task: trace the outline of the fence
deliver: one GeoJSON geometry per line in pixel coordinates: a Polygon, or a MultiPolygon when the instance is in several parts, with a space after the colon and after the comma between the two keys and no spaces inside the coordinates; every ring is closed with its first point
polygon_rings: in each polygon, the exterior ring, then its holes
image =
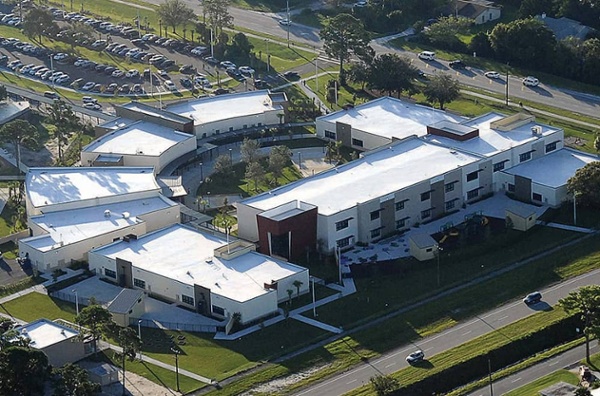
{"type": "MultiPolygon", "coordinates": [[[[74,294],[61,291],[56,291],[49,293],[50,296],[61,300],[75,304],[76,297],[74,294]]],[[[86,306],[90,305],[90,298],[86,298],[77,296],[77,301],[80,306],[86,306]]],[[[107,301],[101,301],[97,299],[95,301],[97,304],[104,305],[108,303],[107,301]]]]}
{"type": "Polygon", "coordinates": [[[215,333],[219,331],[223,331],[223,328],[220,326],[208,325],[204,325],[185,323],[179,323],[162,321],[146,319],[130,318],[129,321],[130,325],[135,326],[139,324],[143,327],[150,328],[154,328],[166,330],[173,330],[190,332],[211,333],[215,333]]]}
{"type": "Polygon", "coordinates": [[[17,233],[11,234],[7,236],[0,238],[0,245],[11,241],[15,243],[17,243],[18,240],[29,236],[29,230],[24,230],[17,233]]]}

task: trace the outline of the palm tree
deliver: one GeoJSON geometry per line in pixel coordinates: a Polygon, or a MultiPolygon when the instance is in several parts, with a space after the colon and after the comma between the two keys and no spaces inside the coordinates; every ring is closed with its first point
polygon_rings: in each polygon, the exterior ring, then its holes
{"type": "Polygon", "coordinates": [[[14,145],[16,153],[15,157],[16,159],[17,167],[20,171],[20,160],[21,162],[20,149],[21,145],[27,143],[37,143],[38,133],[37,128],[27,121],[21,119],[17,119],[3,125],[0,129],[0,142],[5,143],[10,143],[14,145]]]}
{"type": "Polygon", "coordinates": [[[293,286],[296,287],[297,291],[297,296],[299,296],[300,288],[303,284],[303,282],[299,280],[295,280],[293,283],[293,286]]]}

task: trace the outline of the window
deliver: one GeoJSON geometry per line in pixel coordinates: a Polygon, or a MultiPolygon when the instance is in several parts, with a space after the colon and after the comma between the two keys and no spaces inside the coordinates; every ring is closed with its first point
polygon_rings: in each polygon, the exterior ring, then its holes
{"type": "Polygon", "coordinates": [[[262,127],[262,123],[260,122],[258,123],[257,124],[258,127],[262,127]]]}
{"type": "Polygon", "coordinates": [[[498,163],[497,163],[493,165],[493,172],[497,172],[503,170],[505,167],[505,162],[503,161],[498,163]]]}
{"type": "Polygon", "coordinates": [[[229,127],[229,131],[233,131],[235,129],[233,127],[229,127]]]}
{"type": "Polygon", "coordinates": [[[540,201],[540,203],[543,199],[542,200],[542,195],[538,193],[533,193],[532,197],[534,201],[540,201]]]}
{"type": "Polygon", "coordinates": [[[515,185],[510,183],[508,185],[508,191],[511,192],[515,192],[515,185]]]}
{"type": "Polygon", "coordinates": [[[372,221],[376,220],[380,218],[380,211],[378,210],[370,213],[370,215],[371,221],[372,221]]]}
{"type": "Polygon", "coordinates": [[[430,191],[426,191],[428,192],[421,193],[421,201],[425,201],[429,199],[430,199],[430,195],[431,193],[430,191]]]}
{"type": "Polygon", "coordinates": [[[218,315],[223,316],[225,315],[225,311],[224,308],[216,306],[217,305],[212,305],[212,309],[213,313],[218,315]]]}
{"type": "Polygon", "coordinates": [[[472,173],[467,174],[467,182],[469,182],[478,179],[478,172],[476,171],[474,172],[470,172],[472,173]]]}
{"type": "Polygon", "coordinates": [[[452,182],[445,185],[445,192],[447,193],[453,191],[454,191],[456,182],[452,182]]]}
{"type": "Polygon", "coordinates": [[[104,269],[104,272],[105,276],[115,279],[116,279],[116,272],[112,270],[108,269],[104,269]]]}
{"type": "Polygon", "coordinates": [[[447,211],[453,209],[455,206],[455,200],[450,200],[452,201],[447,201],[445,204],[445,210],[447,211]]]}
{"type": "Polygon", "coordinates": [[[189,305],[194,306],[194,301],[193,297],[188,296],[186,295],[182,295],[181,298],[182,302],[189,305]]]}
{"type": "Polygon", "coordinates": [[[363,147],[363,141],[358,139],[352,138],[352,145],[354,146],[363,147]]]}
{"type": "Polygon", "coordinates": [[[336,138],[336,133],[325,129],[324,134],[326,138],[335,140],[336,138]]]}
{"type": "Polygon", "coordinates": [[[467,192],[467,199],[470,200],[475,198],[479,196],[479,189],[474,189],[472,190],[467,192]]]}
{"type": "Polygon", "coordinates": [[[145,289],[146,282],[143,280],[138,279],[134,278],[134,286],[140,288],[145,289]]]}
{"type": "Polygon", "coordinates": [[[545,152],[548,153],[552,151],[556,150],[557,146],[557,142],[552,142],[554,143],[547,144],[545,148],[545,152]]]}
{"type": "Polygon", "coordinates": [[[371,238],[376,238],[380,236],[381,234],[381,229],[374,229],[376,230],[371,230],[370,232],[371,238]]]}
{"type": "Polygon", "coordinates": [[[247,129],[247,124],[244,124],[243,127],[243,129],[247,129]]]}
{"type": "Polygon", "coordinates": [[[350,245],[350,243],[351,237],[347,237],[336,241],[336,244],[338,248],[342,248],[350,245]]]}
{"type": "Polygon", "coordinates": [[[395,210],[398,211],[403,210],[405,206],[405,201],[395,202],[395,210]]]}
{"type": "Polygon", "coordinates": [[[531,158],[531,152],[527,152],[527,153],[520,154],[519,158],[521,163],[522,162],[532,159],[531,158]]]}
{"type": "Polygon", "coordinates": [[[424,219],[431,217],[431,209],[426,209],[428,210],[421,211],[421,218],[424,219]]]}
{"type": "Polygon", "coordinates": [[[343,229],[348,228],[349,224],[349,220],[348,219],[337,222],[336,223],[336,231],[339,231],[343,229]]]}
{"type": "Polygon", "coordinates": [[[396,221],[396,229],[400,229],[406,227],[406,223],[407,219],[401,219],[396,221]]]}
{"type": "Polygon", "coordinates": [[[216,129],[215,132],[215,134],[218,134],[216,135],[220,134],[220,130],[218,129],[216,129]]]}

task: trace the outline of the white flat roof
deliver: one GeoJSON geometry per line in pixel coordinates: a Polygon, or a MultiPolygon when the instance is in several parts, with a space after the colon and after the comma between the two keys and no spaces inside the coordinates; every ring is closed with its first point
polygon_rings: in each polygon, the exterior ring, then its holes
{"type": "Polygon", "coordinates": [[[40,319],[38,320],[17,328],[21,336],[25,336],[31,340],[31,347],[38,349],[42,349],[60,342],[66,340],[76,337],[79,333],[74,330],[46,319],[40,319]]]}
{"type": "Polygon", "coordinates": [[[574,150],[565,148],[539,158],[523,163],[504,171],[506,173],[520,176],[531,179],[535,183],[555,188],[565,185],[570,178],[581,168],[587,164],[598,160],[598,157],[574,150]]]}
{"type": "Polygon", "coordinates": [[[305,178],[262,194],[246,199],[241,203],[263,210],[268,210],[293,200],[297,200],[317,206],[319,214],[331,215],[367,201],[378,198],[455,169],[479,161],[478,157],[428,143],[416,138],[394,143],[388,147],[369,152],[361,158],[311,177],[305,178]]]}
{"type": "Polygon", "coordinates": [[[178,211],[177,204],[159,196],[152,198],[122,202],[113,204],[96,206],[73,210],[53,212],[29,218],[31,221],[49,233],[20,240],[25,244],[41,251],[47,251],[60,247],[61,243],[67,245],[88,239],[137,224],[141,221],[136,217],[170,207],[178,211]],[[110,211],[110,218],[105,215],[106,210],[110,211]]]}
{"type": "Polygon", "coordinates": [[[465,141],[459,141],[434,135],[428,135],[424,138],[429,141],[438,143],[448,147],[455,147],[465,151],[486,157],[490,157],[501,152],[509,150],[514,147],[539,139],[542,136],[547,136],[561,131],[561,129],[556,128],[533,121],[520,126],[508,131],[502,131],[491,128],[491,123],[507,117],[506,115],[496,112],[492,112],[462,123],[464,125],[479,129],[479,136],[465,141]],[[541,135],[533,135],[531,128],[535,126],[541,128],[541,135]]]}
{"type": "Polygon", "coordinates": [[[242,302],[270,292],[263,288],[264,283],[270,283],[305,270],[304,268],[255,252],[246,253],[229,260],[213,257],[214,249],[226,245],[226,241],[220,237],[204,233],[177,224],[172,226],[143,236],[129,242],[119,241],[93,251],[113,259],[119,258],[132,262],[133,266],[190,285],[197,284],[210,289],[212,293],[242,302]],[[207,262],[207,258],[212,258],[212,262],[207,262]]]}
{"type": "Polygon", "coordinates": [[[83,149],[84,152],[90,152],[106,154],[133,155],[153,156],[157,157],[167,150],[181,142],[191,139],[195,139],[195,136],[174,130],[154,123],[143,121],[139,121],[122,128],[108,133],[92,142],[83,149]]]}
{"type": "Polygon", "coordinates": [[[199,125],[239,117],[261,114],[267,111],[280,110],[284,109],[279,105],[273,106],[269,97],[269,92],[265,90],[236,93],[220,95],[193,100],[168,106],[167,110],[173,113],[192,118],[194,121],[195,125],[199,125]]]}
{"type": "Polygon", "coordinates": [[[51,167],[47,168],[30,168],[25,179],[26,192],[30,200],[35,207],[39,207],[77,201],[132,193],[145,191],[160,190],[153,173],[153,168],[149,167],[51,167]]]}
{"type": "Polygon", "coordinates": [[[320,117],[316,119],[333,123],[339,122],[349,124],[356,129],[382,137],[403,139],[411,135],[424,136],[427,132],[427,126],[443,120],[458,122],[466,121],[466,118],[424,106],[389,97],[383,97],[347,110],[342,110],[320,117]]]}

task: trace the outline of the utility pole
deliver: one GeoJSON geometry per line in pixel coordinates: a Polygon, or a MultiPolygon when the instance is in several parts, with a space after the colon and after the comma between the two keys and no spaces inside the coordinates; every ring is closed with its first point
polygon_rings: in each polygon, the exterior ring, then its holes
{"type": "Polygon", "coordinates": [[[488,366],[489,378],[490,396],[493,396],[493,389],[492,376],[491,365],[491,361],[489,357],[488,358],[488,366]]]}
{"type": "Polygon", "coordinates": [[[289,49],[290,45],[290,30],[291,24],[289,6],[289,0],[286,0],[287,19],[288,24],[287,25],[287,46],[289,49]]]}
{"type": "Polygon", "coordinates": [[[506,86],[505,99],[505,105],[508,106],[509,104],[509,71],[508,66],[509,68],[509,63],[507,63],[506,74],[506,81],[505,88],[506,86]]]}

